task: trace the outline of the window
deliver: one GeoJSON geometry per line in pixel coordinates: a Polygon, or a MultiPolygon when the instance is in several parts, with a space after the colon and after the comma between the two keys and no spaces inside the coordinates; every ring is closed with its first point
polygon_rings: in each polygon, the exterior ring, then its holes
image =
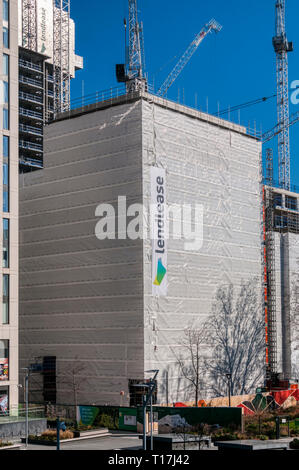
{"type": "Polygon", "coordinates": [[[274,206],[276,207],[277,206],[282,207],[282,195],[277,193],[275,193],[273,198],[274,202],[274,206]]]}
{"type": "Polygon", "coordinates": [[[9,176],[8,163],[4,163],[3,166],[3,185],[4,185],[8,186],[9,184],[9,176]]]}
{"type": "Polygon", "coordinates": [[[9,128],[9,110],[7,108],[3,108],[3,128],[4,130],[8,130],[9,128]]]}
{"type": "Polygon", "coordinates": [[[3,138],[3,212],[9,212],[9,137],[4,135],[3,138]]]}
{"type": "Polygon", "coordinates": [[[9,324],[9,275],[5,274],[3,276],[3,307],[2,318],[2,322],[4,325],[9,324]]]}
{"type": "Polygon", "coordinates": [[[7,0],[2,0],[3,4],[3,20],[8,22],[9,20],[9,1],[7,0]]]}
{"type": "Polygon", "coordinates": [[[9,237],[9,220],[7,219],[3,219],[3,268],[9,268],[9,237]]]}
{"type": "Polygon", "coordinates": [[[48,357],[43,357],[43,393],[44,401],[54,403],[56,403],[56,396],[57,392],[56,387],[56,356],[52,356],[48,357]]]}
{"type": "Polygon", "coordinates": [[[9,83],[7,81],[3,81],[3,103],[5,104],[9,104],[9,83]]]}
{"type": "Polygon", "coordinates": [[[7,54],[3,54],[3,74],[4,76],[8,76],[9,74],[9,56],[7,54]]]}
{"type": "Polygon", "coordinates": [[[3,158],[7,158],[8,160],[9,156],[9,137],[4,135],[3,138],[3,158]]]}
{"type": "Polygon", "coordinates": [[[0,340],[0,382],[9,380],[9,341],[7,340],[0,340]]]}
{"type": "Polygon", "coordinates": [[[9,199],[8,192],[7,190],[3,190],[3,212],[4,212],[8,213],[9,211],[9,199]]]}
{"type": "Polygon", "coordinates": [[[8,28],[3,26],[3,47],[5,48],[9,48],[9,32],[8,28]]]}
{"type": "Polygon", "coordinates": [[[286,208],[293,210],[297,210],[297,199],[293,197],[289,196],[286,196],[285,201],[286,208]]]}

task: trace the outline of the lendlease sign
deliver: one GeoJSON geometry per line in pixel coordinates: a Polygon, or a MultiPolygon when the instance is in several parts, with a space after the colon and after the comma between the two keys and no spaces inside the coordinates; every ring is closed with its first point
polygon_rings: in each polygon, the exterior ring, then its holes
{"type": "Polygon", "coordinates": [[[150,196],[149,207],[136,203],[128,205],[126,196],[118,196],[117,205],[117,215],[115,207],[111,204],[101,204],[96,207],[95,216],[100,219],[95,225],[95,234],[98,240],[123,240],[127,239],[134,240],[143,240],[150,239],[152,247],[152,294],[156,296],[167,296],[167,257],[168,243],[170,239],[183,241],[182,250],[196,252],[203,247],[203,204],[177,204],[171,205],[167,204],[167,181],[165,168],[150,167],[150,196]]]}
{"type": "Polygon", "coordinates": [[[151,218],[152,240],[152,293],[156,296],[167,296],[167,244],[166,235],[168,231],[167,229],[166,190],[166,173],[164,169],[155,167],[151,167],[151,218]]]}
{"type": "Polygon", "coordinates": [[[50,57],[50,61],[52,62],[53,54],[53,2],[46,0],[37,0],[37,51],[50,57]]]}

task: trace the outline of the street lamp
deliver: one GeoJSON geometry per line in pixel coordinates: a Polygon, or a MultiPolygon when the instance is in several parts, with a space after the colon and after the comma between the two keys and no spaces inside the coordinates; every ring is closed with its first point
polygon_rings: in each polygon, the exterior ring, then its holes
{"type": "Polygon", "coordinates": [[[160,371],[156,369],[154,370],[149,370],[144,372],[147,373],[153,373],[155,374],[153,380],[151,377],[150,381],[150,385],[151,384],[153,388],[151,393],[150,394],[150,413],[151,431],[151,451],[153,451],[153,402],[152,397],[154,392],[156,388],[156,378],[159,372],[160,371]]]}
{"type": "Polygon", "coordinates": [[[25,417],[26,415],[25,422],[25,447],[27,450],[28,446],[29,424],[29,414],[28,410],[29,394],[29,378],[30,368],[28,367],[26,368],[21,369],[25,371],[26,371],[25,380],[25,417]]]}
{"type": "Polygon", "coordinates": [[[227,373],[226,376],[228,380],[228,386],[229,402],[229,407],[231,407],[231,381],[232,375],[231,373],[227,373]]]}
{"type": "Polygon", "coordinates": [[[146,451],[146,409],[149,402],[150,402],[151,409],[150,413],[151,425],[151,450],[153,450],[153,428],[152,423],[153,419],[152,404],[152,396],[154,392],[156,389],[156,378],[159,372],[159,370],[148,370],[150,371],[145,371],[145,373],[155,373],[154,378],[151,378],[149,382],[148,383],[140,384],[135,384],[132,386],[139,388],[147,389],[148,390],[147,394],[143,395],[143,450],[146,451]]]}

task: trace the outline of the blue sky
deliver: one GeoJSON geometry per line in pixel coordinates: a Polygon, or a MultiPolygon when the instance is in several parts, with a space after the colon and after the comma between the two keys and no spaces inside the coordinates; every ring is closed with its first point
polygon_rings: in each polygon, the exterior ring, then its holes
{"type": "MultiPolygon", "coordinates": [[[[144,24],[145,54],[146,66],[150,84],[161,85],[182,53],[207,21],[214,18],[223,25],[223,30],[217,35],[208,35],[180,76],[172,86],[168,93],[168,98],[176,100],[179,92],[182,100],[183,93],[187,105],[194,106],[196,93],[198,106],[204,110],[208,109],[212,113],[217,111],[219,105],[221,110],[239,104],[276,93],[276,67],[272,39],[275,29],[275,0],[252,0],[247,2],[238,0],[185,0],[138,0],[139,18],[144,24]]],[[[85,64],[84,71],[79,71],[72,85],[72,99],[82,96],[82,89],[85,95],[117,86],[115,75],[115,64],[124,62],[124,40],[123,19],[127,14],[127,0],[91,0],[85,4],[80,0],[71,0],[71,15],[76,23],[76,52],[84,57],[85,64]]],[[[294,42],[295,51],[289,55],[289,81],[299,80],[299,0],[287,0],[287,25],[288,39],[294,42]]],[[[257,128],[266,131],[276,124],[276,98],[241,111],[241,124],[253,126],[255,120],[257,128]]],[[[299,122],[291,128],[291,183],[299,186],[299,122]]],[[[277,139],[267,144],[274,149],[275,179],[277,179],[277,139]]],[[[290,113],[299,111],[299,105],[290,104],[290,113]]],[[[231,120],[238,122],[239,117],[237,113],[231,115],[231,120]]]]}

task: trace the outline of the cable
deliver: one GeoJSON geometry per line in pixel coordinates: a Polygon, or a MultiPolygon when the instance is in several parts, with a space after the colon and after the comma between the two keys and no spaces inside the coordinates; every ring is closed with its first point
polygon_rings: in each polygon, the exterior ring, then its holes
{"type": "Polygon", "coordinates": [[[211,113],[215,116],[220,116],[242,109],[258,104],[265,102],[275,97],[277,97],[277,93],[267,97],[263,97],[258,99],[243,103],[244,104],[237,105],[215,113],[211,113]]]}

